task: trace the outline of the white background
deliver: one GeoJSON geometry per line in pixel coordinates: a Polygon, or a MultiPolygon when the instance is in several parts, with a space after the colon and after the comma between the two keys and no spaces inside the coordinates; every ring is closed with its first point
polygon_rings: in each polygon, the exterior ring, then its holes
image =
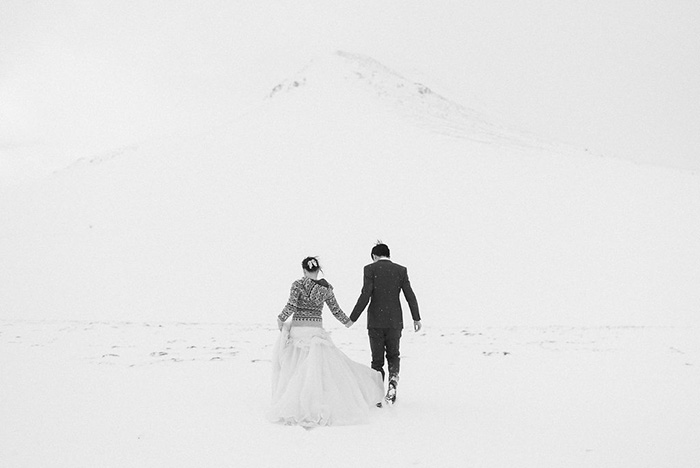
{"type": "Polygon", "coordinates": [[[369,55],[415,80],[427,82],[431,87],[462,104],[483,109],[503,120],[552,139],[568,142],[605,155],[677,167],[700,169],[700,44],[699,37],[700,7],[693,1],[496,1],[461,2],[337,1],[288,2],[166,1],[58,1],[50,2],[6,0],[0,6],[0,163],[17,175],[79,152],[129,144],[134,140],[171,129],[206,126],[255,102],[279,81],[317,55],[339,49],[369,55]]]}

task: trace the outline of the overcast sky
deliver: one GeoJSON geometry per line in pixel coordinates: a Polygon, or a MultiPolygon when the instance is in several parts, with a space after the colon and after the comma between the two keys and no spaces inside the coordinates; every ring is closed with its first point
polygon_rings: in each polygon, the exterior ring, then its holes
{"type": "Polygon", "coordinates": [[[261,99],[279,81],[293,74],[315,56],[339,49],[369,55],[399,72],[464,105],[487,111],[497,120],[607,155],[657,164],[700,169],[700,3],[690,0],[635,0],[591,1],[573,0],[381,1],[331,0],[300,2],[264,0],[59,1],[0,0],[0,157],[10,157],[23,148],[84,147],[109,149],[173,129],[204,127],[261,99]]]}

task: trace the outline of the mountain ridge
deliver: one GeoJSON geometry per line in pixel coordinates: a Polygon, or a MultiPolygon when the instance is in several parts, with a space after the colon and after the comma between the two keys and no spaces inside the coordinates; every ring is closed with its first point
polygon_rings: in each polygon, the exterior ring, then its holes
{"type": "Polygon", "coordinates": [[[273,88],[267,97],[268,100],[278,98],[283,95],[300,92],[306,88],[310,88],[331,93],[346,90],[361,98],[370,99],[389,108],[396,114],[402,116],[416,125],[437,133],[456,138],[463,138],[482,143],[507,145],[515,147],[521,146],[527,148],[553,148],[553,145],[530,133],[509,128],[504,125],[489,121],[484,115],[476,111],[434,92],[425,84],[408,79],[369,56],[341,51],[336,52],[313,60],[289,79],[284,80],[273,88]]]}

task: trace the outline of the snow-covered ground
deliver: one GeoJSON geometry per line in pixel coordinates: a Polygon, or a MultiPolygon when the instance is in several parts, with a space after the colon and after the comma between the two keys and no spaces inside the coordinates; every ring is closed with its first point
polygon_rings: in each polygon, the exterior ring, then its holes
{"type": "MultiPolygon", "coordinates": [[[[306,429],[268,424],[263,415],[269,396],[271,346],[278,332],[273,326],[247,323],[40,322],[0,322],[0,459],[6,467],[162,467],[287,466],[508,467],[694,467],[700,463],[700,398],[700,342],[697,329],[653,327],[512,327],[429,327],[417,334],[406,332],[402,341],[403,369],[397,406],[374,411],[369,425],[306,429]]],[[[354,360],[367,363],[370,358],[365,332],[359,327],[348,330],[337,324],[327,324],[337,345],[354,360]]]]}
{"type": "MultiPolygon", "coordinates": [[[[36,181],[0,185],[0,466],[333,466],[616,467],[690,467],[699,466],[700,386],[700,178],[696,174],[606,158],[504,127],[363,56],[339,53],[318,59],[273,89],[260,104],[194,131],[135,141],[79,158],[36,181]],[[426,328],[418,335],[405,331],[399,405],[375,413],[369,425],[305,430],[268,424],[262,416],[269,397],[270,354],[276,335],[275,321],[305,256],[318,255],[342,307],[348,312],[361,288],[361,271],[377,238],[391,246],[393,260],[407,266],[426,328]]],[[[336,344],[355,361],[370,361],[363,319],[350,331],[329,322],[336,344]]]]}

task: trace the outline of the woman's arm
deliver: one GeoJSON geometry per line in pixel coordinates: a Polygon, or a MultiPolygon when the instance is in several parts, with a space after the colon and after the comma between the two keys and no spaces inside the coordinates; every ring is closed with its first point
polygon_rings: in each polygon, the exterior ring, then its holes
{"type": "Polygon", "coordinates": [[[286,305],[282,311],[278,316],[278,321],[283,322],[298,310],[298,302],[300,290],[297,282],[294,282],[291,287],[290,294],[288,301],[286,305]]]}
{"type": "Polygon", "coordinates": [[[325,301],[335,318],[345,325],[347,325],[350,321],[349,317],[344,313],[337,302],[337,301],[332,290],[331,290],[326,298],[326,301],[325,301]]]}

